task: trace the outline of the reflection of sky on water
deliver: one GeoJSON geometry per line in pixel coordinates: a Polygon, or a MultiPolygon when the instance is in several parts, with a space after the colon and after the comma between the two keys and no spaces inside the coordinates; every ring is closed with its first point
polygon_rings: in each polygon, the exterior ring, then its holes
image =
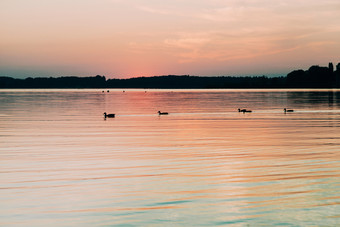
{"type": "Polygon", "coordinates": [[[100,91],[78,90],[27,92],[22,91],[9,93],[1,91],[0,130],[1,182],[0,209],[4,225],[16,223],[20,225],[43,226],[47,224],[57,226],[83,226],[124,224],[135,225],[222,225],[233,224],[237,226],[252,225],[324,225],[333,226],[339,222],[338,210],[340,200],[337,189],[339,181],[339,112],[336,108],[339,98],[338,93],[332,94],[334,106],[329,107],[329,92],[297,92],[256,90],[252,91],[177,91],[125,91],[114,90],[107,94],[100,91]],[[116,118],[103,121],[103,111],[117,114],[116,118]],[[235,111],[240,106],[253,109],[253,113],[245,114],[235,111]],[[296,109],[294,113],[284,114],[282,109],[287,106],[296,109]],[[171,112],[169,116],[157,116],[158,110],[171,112]]]}

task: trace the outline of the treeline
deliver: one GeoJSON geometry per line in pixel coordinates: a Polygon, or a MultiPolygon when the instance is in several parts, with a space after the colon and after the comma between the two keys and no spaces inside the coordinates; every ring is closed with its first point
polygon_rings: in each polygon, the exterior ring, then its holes
{"type": "Polygon", "coordinates": [[[282,87],[283,82],[285,79],[284,77],[280,77],[270,78],[264,76],[258,77],[204,77],[184,75],[182,76],[169,75],[169,76],[142,77],[137,78],[125,79],[111,79],[107,80],[107,87],[112,88],[265,88],[270,87],[277,88],[282,87]]]}
{"type": "Polygon", "coordinates": [[[328,67],[313,66],[306,70],[296,70],[283,77],[250,76],[244,77],[221,76],[219,77],[207,77],[183,75],[182,76],[172,75],[165,76],[143,77],[124,79],[107,79],[103,76],[98,75],[94,77],[61,77],[55,78],[51,77],[37,78],[16,79],[9,77],[0,77],[0,88],[340,88],[340,62],[337,66],[335,72],[331,62],[328,67]]]}
{"type": "Polygon", "coordinates": [[[98,76],[92,77],[80,77],[36,78],[16,79],[8,77],[0,77],[0,88],[193,88],[269,88],[278,88],[285,87],[284,85],[286,80],[285,77],[277,77],[271,78],[263,76],[259,77],[204,77],[184,75],[180,76],[174,75],[147,77],[141,77],[126,79],[107,79],[103,76],[98,76]]]}
{"type": "Polygon", "coordinates": [[[93,77],[76,77],[72,76],[68,77],[60,77],[56,78],[50,77],[43,77],[33,78],[29,77],[25,79],[16,79],[9,77],[0,77],[0,88],[101,88],[105,87],[106,83],[106,78],[100,75],[93,77]]]}
{"type": "Polygon", "coordinates": [[[334,71],[333,63],[329,63],[329,67],[311,66],[307,71],[301,70],[302,69],[293,71],[287,75],[287,87],[296,88],[340,88],[340,63],[338,63],[336,67],[336,71],[334,71]]]}

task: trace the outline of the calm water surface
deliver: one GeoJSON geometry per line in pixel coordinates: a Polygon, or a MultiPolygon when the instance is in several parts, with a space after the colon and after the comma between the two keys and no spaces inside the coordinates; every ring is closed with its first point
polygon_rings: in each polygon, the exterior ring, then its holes
{"type": "Polygon", "coordinates": [[[108,93],[101,90],[0,90],[0,226],[340,226],[340,90],[146,90],[112,90],[108,93]],[[116,118],[104,120],[103,115],[104,111],[116,114],[116,118]],[[252,108],[252,113],[237,113],[238,108],[252,108]],[[157,116],[157,110],[170,112],[169,116],[157,116]],[[284,114],[283,107],[293,108],[296,112],[284,114]]]}

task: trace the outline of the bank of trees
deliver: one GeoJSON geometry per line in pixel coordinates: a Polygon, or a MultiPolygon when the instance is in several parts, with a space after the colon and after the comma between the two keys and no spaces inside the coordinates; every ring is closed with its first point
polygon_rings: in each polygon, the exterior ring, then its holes
{"type": "Polygon", "coordinates": [[[145,77],[140,77],[125,79],[107,79],[103,76],[98,75],[93,77],[45,77],[20,79],[16,79],[9,77],[0,77],[0,88],[340,88],[340,62],[336,67],[335,71],[331,62],[328,67],[313,66],[306,70],[294,70],[286,76],[278,77],[255,76],[237,77],[228,76],[210,77],[205,77],[184,75],[180,76],[176,75],[145,77]]]}

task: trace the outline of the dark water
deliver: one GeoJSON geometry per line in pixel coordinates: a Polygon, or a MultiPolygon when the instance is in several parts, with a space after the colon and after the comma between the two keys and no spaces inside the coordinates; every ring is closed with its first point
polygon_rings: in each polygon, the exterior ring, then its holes
{"type": "Polygon", "coordinates": [[[340,90],[146,90],[112,90],[108,93],[101,90],[0,90],[0,226],[340,226],[340,90]],[[104,111],[116,114],[116,118],[103,120],[104,111]],[[237,113],[238,108],[252,108],[252,113],[237,113]],[[157,116],[157,110],[170,112],[169,116],[157,116]],[[284,107],[295,109],[294,113],[283,114],[284,107]]]}

